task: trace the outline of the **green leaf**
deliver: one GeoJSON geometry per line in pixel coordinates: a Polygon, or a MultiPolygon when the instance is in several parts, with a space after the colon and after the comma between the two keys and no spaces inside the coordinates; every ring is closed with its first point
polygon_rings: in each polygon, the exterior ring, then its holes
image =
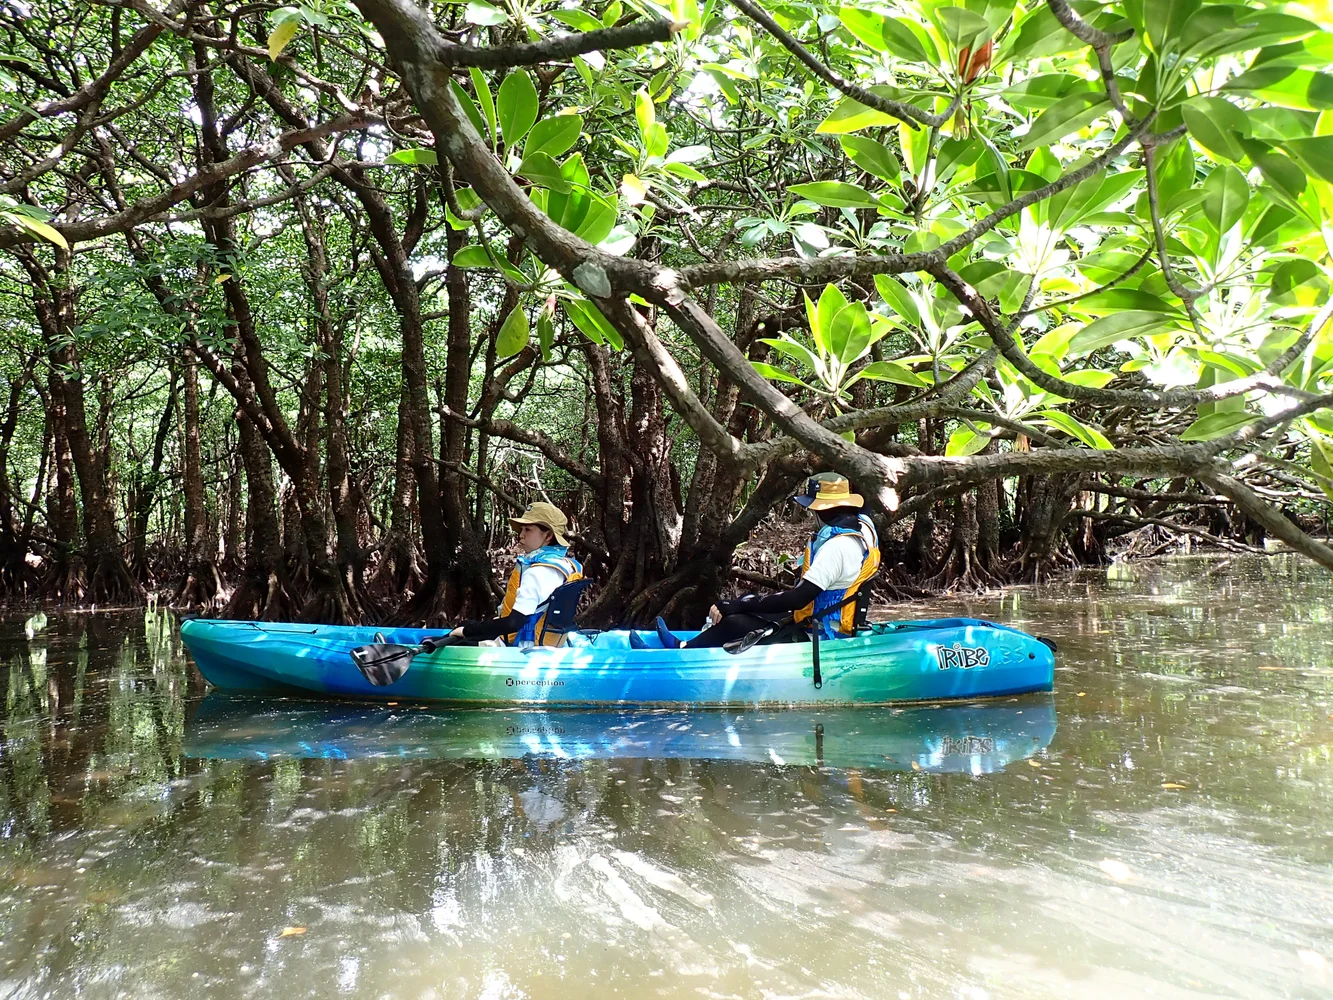
{"type": "Polygon", "coordinates": [[[1213,440],[1230,434],[1259,418],[1254,414],[1243,411],[1223,411],[1209,414],[1194,421],[1181,435],[1180,440],[1188,442],[1213,440]]]}
{"type": "MultiPolygon", "coordinates": [[[[802,343],[785,335],[779,338],[761,338],[761,342],[766,344],[778,352],[794,359],[809,369],[817,375],[822,375],[824,367],[817,355],[802,343]]],[[[812,312],[816,309],[806,295],[807,311],[812,312]]]]}
{"type": "Polygon", "coordinates": [[[859,186],[839,181],[819,181],[810,183],[798,184],[789,186],[788,191],[798,197],[808,199],[822,205],[833,207],[874,208],[879,204],[876,198],[859,186]]]}
{"type": "Polygon", "coordinates": [[[1300,110],[1321,110],[1333,108],[1333,76],[1322,72],[1276,65],[1265,65],[1250,70],[1223,85],[1222,90],[1259,100],[1265,103],[1300,110]]]}
{"type": "Polygon", "coordinates": [[[484,247],[474,244],[462,248],[456,251],[452,259],[452,265],[459,268],[486,267],[494,266],[484,247]]]}
{"type": "Polygon", "coordinates": [[[609,236],[615,226],[618,209],[618,202],[614,197],[608,198],[595,194],[589,196],[590,203],[582,220],[573,230],[574,234],[596,246],[609,236]]]}
{"type": "Polygon", "coordinates": [[[1038,412],[1048,426],[1058,428],[1091,448],[1102,450],[1109,450],[1114,447],[1105,436],[1094,428],[1088,426],[1066,412],[1057,410],[1045,409],[1038,412]]]}
{"type": "Polygon", "coordinates": [[[57,230],[42,220],[29,213],[20,211],[3,211],[0,215],[14,224],[30,232],[39,237],[68,250],[69,246],[64,236],[57,230]]]}
{"type": "Polygon", "coordinates": [[[905,23],[898,19],[860,8],[843,6],[838,11],[838,16],[846,28],[858,39],[877,51],[890,52],[905,61],[923,63],[932,61],[916,36],[905,23]]]}
{"type": "Polygon", "coordinates": [[[421,148],[413,148],[396,151],[386,156],[384,162],[388,164],[400,164],[418,166],[433,166],[438,164],[438,156],[434,150],[421,148]]]}
{"type": "Polygon", "coordinates": [[[1169,49],[1179,52],[1181,39],[1186,23],[1200,6],[1200,0],[1145,0],[1143,7],[1146,32],[1152,51],[1160,56],[1169,49]]]}
{"type": "Polygon", "coordinates": [[[849,365],[864,355],[868,349],[871,342],[872,329],[869,315],[863,303],[858,301],[849,304],[838,312],[833,319],[830,330],[829,342],[830,352],[845,365],[849,365]]]}
{"type": "Polygon", "coordinates": [[[1033,9],[1017,23],[1016,29],[1007,36],[1001,58],[1006,61],[1015,62],[1044,58],[1076,51],[1084,48],[1084,44],[1060,24],[1047,5],[1042,4],[1033,9]]]}
{"type": "Polygon", "coordinates": [[[1074,311],[1096,317],[1136,310],[1164,314],[1175,313],[1174,309],[1165,299],[1142,288],[1115,287],[1101,290],[1087,296],[1070,307],[1074,311]]]}
{"type": "Polygon", "coordinates": [[[517,172],[535,184],[563,193],[569,192],[572,186],[562,173],[560,167],[552,157],[543,151],[529,152],[524,158],[517,172]]]}
{"type": "Polygon", "coordinates": [[[1307,259],[1299,258],[1284,262],[1275,269],[1269,287],[1269,299],[1273,304],[1281,306],[1301,306],[1312,307],[1322,303],[1328,294],[1329,284],[1316,263],[1307,259]]]}
{"type": "Polygon", "coordinates": [[[1196,97],[1182,104],[1181,111],[1190,136],[1207,150],[1226,159],[1238,162],[1245,154],[1239,139],[1250,134],[1250,126],[1244,112],[1229,101],[1222,98],[1208,97],[1196,97]]]}
{"type": "Polygon", "coordinates": [[[286,8],[290,13],[278,20],[267,38],[267,51],[271,61],[276,61],[301,27],[302,21],[298,13],[293,8],[286,8]]]}
{"type": "Polygon", "coordinates": [[[543,119],[535,124],[528,135],[524,148],[525,155],[540,152],[552,157],[563,155],[577,143],[583,127],[583,118],[575,114],[562,114],[543,119]]]}
{"type": "Polygon", "coordinates": [[[929,386],[929,382],[905,366],[894,361],[880,361],[870,363],[856,373],[855,379],[865,378],[908,386],[919,387],[929,386]]]}
{"type": "Polygon", "coordinates": [[[683,178],[692,182],[703,182],[709,180],[702,172],[683,162],[672,162],[668,160],[662,168],[669,174],[683,178]]]}
{"type": "Polygon", "coordinates": [[[521,303],[511,311],[502,325],[496,339],[496,353],[499,358],[509,357],[517,353],[527,346],[530,334],[529,319],[521,303]]]}
{"type": "Polygon", "coordinates": [[[842,135],[839,141],[845,153],[857,166],[871,174],[884,180],[897,183],[901,173],[901,167],[892,151],[881,143],[866,137],[850,135],[842,135]]]}
{"type": "Polygon", "coordinates": [[[1002,98],[1016,108],[1024,111],[1050,108],[1064,98],[1079,93],[1094,93],[1098,90],[1089,82],[1066,73],[1042,74],[1024,79],[1003,91],[1002,98]]]}
{"type": "Polygon", "coordinates": [[[548,13],[551,17],[582,33],[600,29],[604,26],[594,17],[582,10],[574,9],[560,9],[548,13]]]}
{"type": "Polygon", "coordinates": [[[1333,135],[1318,136],[1286,139],[1282,145],[1308,172],[1333,184],[1333,135]]]}
{"type": "Polygon", "coordinates": [[[450,84],[452,92],[479,136],[484,140],[487,134],[487,127],[482,115],[474,100],[463,88],[457,80],[451,79],[450,84]]]}
{"type": "MultiPolygon", "coordinates": [[[[989,435],[977,433],[967,426],[960,426],[951,433],[945,447],[945,457],[966,457],[983,451],[988,445],[992,439],[989,435]]],[[[989,425],[974,421],[974,426],[981,430],[989,429],[989,425]]]]}
{"type": "Polygon", "coordinates": [[[959,7],[940,7],[935,10],[935,18],[956,53],[972,46],[978,41],[990,36],[990,27],[984,17],[965,8],[959,7]]]}
{"type": "Polygon", "coordinates": [[[812,327],[811,334],[818,349],[824,354],[836,354],[832,343],[834,318],[848,306],[846,298],[836,285],[828,283],[822,292],[815,312],[815,323],[812,327]]]}
{"type": "Polygon", "coordinates": [[[1079,92],[1060,99],[1040,114],[1019,142],[1018,149],[1025,150],[1056,142],[1086,126],[1110,109],[1110,99],[1104,92],[1079,92]]]}
{"type": "Polygon", "coordinates": [[[1136,310],[1115,313],[1096,320],[1073,337],[1070,343],[1070,354],[1075,357],[1087,354],[1120,341],[1152,334],[1174,325],[1172,318],[1161,313],[1136,310]]]}
{"type": "Polygon", "coordinates": [[[494,99],[485,76],[479,68],[471,67],[470,73],[477,99],[489,128],[489,136],[493,145],[497,132],[497,117],[494,99]]]}
{"type": "Polygon", "coordinates": [[[1172,202],[1192,187],[1195,175],[1192,147],[1188,141],[1183,138],[1159,148],[1156,173],[1158,197],[1165,213],[1169,214],[1172,202]]]}
{"type": "Polygon", "coordinates": [[[696,144],[683,147],[673,151],[666,157],[666,164],[690,164],[712,157],[713,151],[710,146],[703,144],[696,144]]]}
{"type": "Polygon", "coordinates": [[[751,362],[753,368],[762,376],[769,379],[799,385],[812,391],[817,391],[805,381],[781,369],[763,362],[751,362]]]}
{"type": "Polygon", "coordinates": [[[1317,477],[1316,481],[1319,488],[1333,501],[1333,441],[1327,441],[1317,436],[1311,436],[1311,468],[1317,477]]]}
{"type": "Polygon", "coordinates": [[[905,167],[917,179],[923,175],[930,153],[930,134],[926,129],[920,128],[913,129],[905,123],[899,123],[898,127],[899,143],[905,167]]]}
{"type": "MultiPolygon", "coordinates": [[[[844,98],[835,106],[834,110],[816,129],[817,133],[832,134],[843,134],[857,131],[864,128],[894,124],[897,120],[886,113],[870,108],[851,98],[844,98]]],[[[872,85],[866,89],[878,96],[891,100],[899,100],[902,95],[896,88],[886,85],[872,85]]]]}
{"type": "MultiPolygon", "coordinates": [[[[1063,359],[1068,350],[1072,338],[1078,331],[1077,324],[1067,323],[1046,332],[1033,344],[1029,351],[1029,355],[1035,359],[1040,355],[1045,355],[1053,359],[1057,363],[1063,359]]],[[[1064,376],[1068,380],[1068,375],[1064,376]]]]}
{"type": "Polygon", "coordinates": [[[555,337],[555,330],[550,311],[544,308],[539,314],[537,325],[539,347],[543,361],[549,361],[555,337]]]}
{"type": "Polygon", "coordinates": [[[893,312],[912,326],[921,326],[921,316],[916,301],[904,286],[891,276],[881,274],[874,277],[875,286],[880,295],[893,312]]]}
{"type": "Polygon", "coordinates": [[[568,300],[561,301],[564,309],[577,328],[597,344],[609,343],[616,350],[624,349],[623,339],[618,332],[595,305],[584,299],[568,300]]]}
{"type": "Polygon", "coordinates": [[[1250,193],[1248,184],[1243,174],[1234,166],[1226,165],[1213,170],[1203,184],[1204,197],[1203,202],[1204,214],[1208,221],[1220,235],[1227,233],[1242,217],[1248,205],[1250,193]]]}
{"type": "Polygon", "coordinates": [[[499,88],[497,115],[502,135],[508,146],[515,147],[531,129],[537,118],[539,101],[536,89],[529,74],[525,70],[520,69],[509,72],[499,88]]]}
{"type": "Polygon", "coordinates": [[[466,5],[464,20],[469,23],[484,26],[494,26],[506,23],[510,19],[505,12],[482,0],[473,0],[466,5]]]}
{"type": "Polygon", "coordinates": [[[651,97],[646,89],[640,89],[635,96],[635,115],[641,136],[646,145],[650,131],[655,123],[655,108],[651,97]]]}
{"type": "Polygon", "coordinates": [[[1289,158],[1277,152],[1258,153],[1253,151],[1250,158],[1259,168],[1268,184],[1278,193],[1286,198],[1294,210],[1302,210],[1300,198],[1307,185],[1307,178],[1302,168],[1289,158]]]}

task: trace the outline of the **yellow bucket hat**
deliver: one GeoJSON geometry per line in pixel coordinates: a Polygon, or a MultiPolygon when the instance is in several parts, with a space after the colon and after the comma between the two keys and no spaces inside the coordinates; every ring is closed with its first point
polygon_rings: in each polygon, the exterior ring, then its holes
{"type": "Polygon", "coordinates": [[[522,525],[533,524],[548,528],[552,531],[557,545],[566,546],[570,544],[565,534],[568,529],[568,520],[564,514],[551,503],[537,502],[529,505],[521,516],[509,518],[510,523],[518,531],[522,525]]]}
{"type": "Polygon", "coordinates": [[[864,505],[863,497],[850,491],[850,486],[847,479],[835,473],[822,473],[808,479],[802,492],[796,494],[793,498],[795,502],[812,511],[819,511],[839,507],[852,507],[859,508],[864,505]]]}

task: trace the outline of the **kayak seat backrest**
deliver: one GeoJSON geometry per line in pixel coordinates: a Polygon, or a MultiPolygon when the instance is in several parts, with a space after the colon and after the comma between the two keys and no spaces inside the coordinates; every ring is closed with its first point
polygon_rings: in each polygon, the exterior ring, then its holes
{"type": "Polygon", "coordinates": [[[575,615],[579,601],[584,590],[591,581],[587,579],[579,579],[562,585],[554,590],[542,607],[538,608],[538,614],[544,613],[541,629],[535,640],[537,646],[556,644],[547,641],[548,637],[562,636],[567,633],[576,630],[575,615]]]}

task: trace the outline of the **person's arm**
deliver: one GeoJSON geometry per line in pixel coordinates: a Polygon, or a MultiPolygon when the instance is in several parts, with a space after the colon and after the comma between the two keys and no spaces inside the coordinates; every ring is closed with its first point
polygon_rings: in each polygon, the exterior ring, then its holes
{"type": "Polygon", "coordinates": [[[465,623],[460,630],[463,636],[472,640],[487,640],[514,633],[520,630],[530,616],[517,611],[512,611],[507,616],[486,621],[465,623]]]}
{"type": "Polygon", "coordinates": [[[789,590],[761,598],[756,598],[717,602],[717,608],[724,615],[742,613],[768,614],[793,612],[813,602],[824,589],[808,579],[803,579],[797,586],[789,590]]]}

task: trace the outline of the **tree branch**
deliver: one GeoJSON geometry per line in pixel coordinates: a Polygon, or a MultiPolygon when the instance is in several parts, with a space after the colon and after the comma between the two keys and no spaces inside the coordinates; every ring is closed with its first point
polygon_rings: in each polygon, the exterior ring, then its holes
{"type": "Polygon", "coordinates": [[[909,104],[885,98],[842,78],[813,56],[805,46],[776,22],[767,12],[749,0],[732,0],[733,5],[762,26],[815,75],[844,94],[866,106],[892,116],[915,129],[921,126],[936,128],[948,121],[958,107],[959,99],[956,94],[945,110],[938,114],[931,114],[909,104]]]}
{"type": "Polygon", "coordinates": [[[509,46],[481,47],[464,46],[441,39],[435,56],[443,65],[495,69],[530,65],[582,55],[595,51],[630,48],[670,40],[675,33],[686,27],[686,23],[656,19],[635,21],[625,25],[572,34],[560,34],[539,42],[509,46]]]}
{"type": "Polygon", "coordinates": [[[721,263],[711,262],[684,267],[678,278],[684,286],[692,289],[712,284],[779,279],[794,279],[812,283],[831,282],[846,278],[925,271],[941,264],[1007,219],[1023,210],[1100,172],[1133,143],[1146,134],[1154,117],[1150,114],[1099,155],[1080,167],[1007,203],[957,236],[930,251],[881,257],[841,256],[808,259],[796,257],[741,260],[721,263]]]}

